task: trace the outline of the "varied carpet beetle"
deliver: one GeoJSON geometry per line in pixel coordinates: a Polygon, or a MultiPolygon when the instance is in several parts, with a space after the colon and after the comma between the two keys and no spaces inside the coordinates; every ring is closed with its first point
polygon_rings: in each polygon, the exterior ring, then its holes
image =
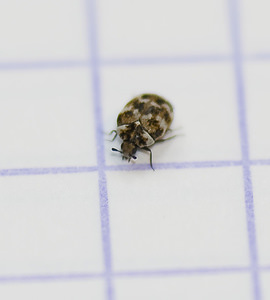
{"type": "Polygon", "coordinates": [[[173,119],[173,107],[166,99],[154,94],[143,94],[136,97],[126,104],[126,105],[119,114],[117,120],[117,130],[113,130],[115,133],[114,140],[118,134],[123,141],[121,145],[121,151],[112,147],[112,151],[117,151],[122,153],[122,159],[132,160],[130,158],[136,159],[135,154],[138,148],[145,150],[150,152],[150,167],[154,170],[152,163],[152,151],[148,148],[157,142],[162,142],[171,138],[163,139],[162,138],[169,129],[173,119]]]}

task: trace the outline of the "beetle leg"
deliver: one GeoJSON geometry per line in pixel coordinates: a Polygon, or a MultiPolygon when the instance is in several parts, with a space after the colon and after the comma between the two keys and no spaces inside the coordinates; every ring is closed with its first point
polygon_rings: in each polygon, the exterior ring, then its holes
{"type": "Polygon", "coordinates": [[[165,139],[160,139],[155,142],[157,143],[162,142],[172,139],[177,136],[179,135],[175,135],[170,137],[169,137],[165,139]]]}
{"type": "Polygon", "coordinates": [[[109,141],[113,142],[117,136],[117,131],[116,130],[112,130],[108,135],[112,135],[110,134],[115,133],[114,138],[113,136],[112,140],[109,141]]]}
{"type": "Polygon", "coordinates": [[[147,151],[150,152],[150,165],[153,170],[154,171],[155,171],[153,167],[152,160],[152,153],[151,149],[150,149],[147,147],[143,147],[142,149],[147,151]]]}

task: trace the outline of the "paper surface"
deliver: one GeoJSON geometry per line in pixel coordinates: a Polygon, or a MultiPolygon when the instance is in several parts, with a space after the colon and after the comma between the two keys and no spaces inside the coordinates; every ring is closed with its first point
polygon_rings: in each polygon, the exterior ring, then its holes
{"type": "Polygon", "coordinates": [[[269,1],[208,0],[204,1],[143,1],[106,0],[8,1],[0,2],[0,204],[0,296],[4,300],[27,299],[163,300],[224,299],[238,299],[263,300],[270,299],[270,201],[270,142],[268,137],[270,102],[270,68],[269,1]],[[117,115],[128,101],[140,93],[156,93],[168,99],[174,107],[174,120],[171,128],[179,134],[176,138],[152,147],[155,172],[149,167],[149,154],[138,150],[136,162],[122,161],[120,153],[110,151],[112,147],[120,149],[121,139],[110,142],[107,133],[116,128],[117,115]]]}

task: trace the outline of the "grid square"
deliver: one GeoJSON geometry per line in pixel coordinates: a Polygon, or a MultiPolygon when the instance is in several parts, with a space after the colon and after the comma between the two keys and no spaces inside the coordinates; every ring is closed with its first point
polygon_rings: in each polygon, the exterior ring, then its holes
{"type": "Polygon", "coordinates": [[[137,299],[144,300],[148,299],[163,300],[168,299],[173,300],[186,299],[184,300],[205,299],[216,299],[225,300],[230,299],[234,300],[243,299],[247,300],[252,298],[250,294],[250,278],[248,274],[223,274],[215,275],[203,274],[199,275],[159,278],[136,278],[116,279],[116,295],[118,300],[122,300],[126,299],[133,300],[137,299]]]}
{"type": "Polygon", "coordinates": [[[0,285],[0,293],[3,299],[7,300],[22,299],[37,299],[41,300],[56,299],[74,300],[75,299],[85,300],[94,299],[98,300],[100,299],[104,299],[104,289],[102,280],[98,280],[85,280],[78,282],[43,282],[21,283],[13,283],[11,286],[10,284],[0,285]]]}
{"type": "MultiPolygon", "coordinates": [[[[139,94],[149,92],[159,94],[171,101],[175,114],[171,129],[183,128],[172,134],[184,134],[184,136],[179,136],[165,143],[158,144],[153,147],[154,157],[154,162],[175,162],[217,160],[236,160],[241,159],[235,90],[234,84],[232,80],[232,66],[228,63],[222,63],[210,64],[202,63],[200,64],[168,65],[115,67],[103,67],[101,72],[102,78],[102,92],[104,128],[108,132],[116,128],[117,115],[128,101],[139,94]]],[[[107,164],[127,164],[126,160],[122,163],[118,153],[111,153],[110,147],[119,147],[120,138],[113,143],[106,143],[106,158],[107,164]]],[[[138,152],[139,159],[135,163],[149,163],[149,156],[138,152]]]]}
{"type": "Polygon", "coordinates": [[[43,1],[27,0],[23,1],[13,0],[3,0],[0,4],[0,38],[1,42],[0,57],[0,61],[16,61],[55,60],[59,59],[63,60],[82,59],[86,59],[89,54],[86,37],[87,36],[84,12],[81,1],[71,0],[51,0],[43,1]]]}
{"type": "Polygon", "coordinates": [[[261,274],[262,289],[263,299],[270,299],[270,274],[269,272],[265,272],[261,274]]]}
{"type": "Polygon", "coordinates": [[[247,63],[245,66],[245,78],[246,84],[245,84],[247,103],[248,123],[250,146],[250,157],[253,159],[270,159],[270,144],[267,137],[269,136],[270,121],[269,117],[270,105],[269,99],[270,95],[270,88],[269,84],[270,70],[270,62],[255,62],[253,63],[247,63]]]}
{"type": "Polygon", "coordinates": [[[103,272],[103,264],[100,227],[98,181],[96,172],[86,174],[65,174],[37,176],[0,177],[1,206],[0,213],[0,227],[6,229],[1,231],[0,266],[0,272],[1,276],[28,274],[47,274],[89,272],[103,272]]]}
{"type": "Polygon", "coordinates": [[[139,171],[133,172],[108,172],[108,193],[110,201],[111,229],[113,263],[115,271],[179,268],[229,266],[233,265],[242,266],[248,266],[249,260],[242,176],[242,169],[237,167],[230,168],[218,169],[193,169],[171,170],[160,170],[154,173],[143,172],[139,171]]]}
{"type": "Polygon", "coordinates": [[[23,72],[18,71],[10,72],[0,72],[1,89],[0,94],[0,134],[1,138],[0,161],[1,168],[40,167],[90,165],[96,165],[95,134],[94,117],[90,84],[89,71],[75,68],[73,69],[31,71],[23,72]]]}
{"type": "Polygon", "coordinates": [[[257,233],[259,260],[261,265],[265,265],[270,264],[270,242],[269,238],[270,232],[270,219],[269,221],[270,207],[269,199],[270,195],[270,187],[269,183],[270,173],[270,166],[253,166],[252,169],[253,186],[254,194],[255,218],[256,218],[256,233],[257,233]]]}
{"type": "Polygon", "coordinates": [[[268,54],[270,51],[270,39],[269,32],[270,22],[269,18],[270,4],[268,0],[261,0],[257,1],[251,0],[241,1],[241,14],[242,24],[241,22],[244,50],[245,54],[268,54]]]}
{"type": "Polygon", "coordinates": [[[180,55],[205,54],[229,54],[230,50],[229,34],[228,30],[226,1],[216,0],[198,1],[194,0],[186,1],[180,1],[170,0],[165,2],[161,1],[147,0],[149,1],[139,0],[135,2],[122,0],[111,1],[105,0],[98,1],[99,19],[99,32],[100,52],[102,58],[151,57],[180,55]]]}

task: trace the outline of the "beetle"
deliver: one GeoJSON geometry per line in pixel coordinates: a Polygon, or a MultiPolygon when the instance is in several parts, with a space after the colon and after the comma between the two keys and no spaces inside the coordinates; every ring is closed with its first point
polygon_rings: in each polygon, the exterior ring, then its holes
{"type": "Polygon", "coordinates": [[[139,148],[150,152],[150,167],[154,170],[152,162],[152,152],[149,147],[153,145],[157,142],[161,142],[173,138],[173,136],[166,139],[162,139],[166,132],[168,131],[173,120],[173,108],[169,101],[158,95],[148,93],[150,94],[143,94],[136,97],[127,103],[117,117],[117,130],[113,130],[115,135],[112,140],[113,141],[118,134],[123,141],[121,145],[121,151],[112,147],[112,151],[116,151],[122,153],[122,159],[131,160],[131,158],[136,159],[135,153],[139,148]]]}

